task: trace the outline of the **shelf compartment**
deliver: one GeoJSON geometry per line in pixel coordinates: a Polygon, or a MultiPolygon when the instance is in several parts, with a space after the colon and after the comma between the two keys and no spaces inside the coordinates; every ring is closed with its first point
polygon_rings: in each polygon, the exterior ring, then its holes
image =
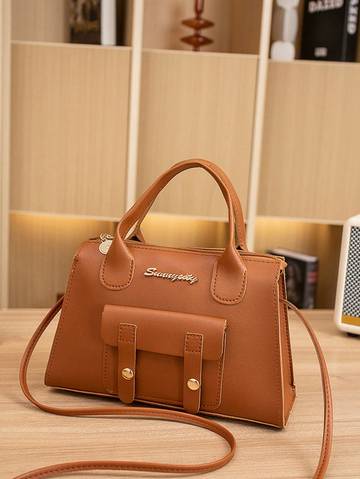
{"type": "Polygon", "coordinates": [[[11,0],[12,6],[12,39],[24,41],[61,42],[67,42],[69,38],[68,7],[68,0],[11,0]]]}
{"type": "MultiPolygon", "coordinates": [[[[248,185],[257,65],[257,57],[252,55],[180,52],[161,50],[147,50],[143,52],[138,177],[138,193],[143,191],[158,175],[176,161],[199,157],[206,158],[219,164],[230,176],[239,193],[245,212],[248,185]]],[[[226,217],[224,202],[211,181],[204,182],[204,172],[192,171],[190,176],[185,171],[186,183],[178,182],[162,193],[155,210],[161,212],[214,217],[226,217]]]]}
{"type": "Polygon", "coordinates": [[[10,263],[9,288],[9,308],[41,308],[50,307],[56,300],[57,294],[64,292],[73,257],[81,243],[91,237],[95,237],[104,232],[113,233],[114,223],[109,222],[51,216],[11,213],[10,218],[10,231],[9,254],[10,263]]]}
{"type": "Polygon", "coordinates": [[[213,221],[206,219],[200,219],[192,217],[178,215],[160,214],[148,214],[143,223],[142,230],[147,243],[170,247],[185,248],[191,247],[212,248],[220,248],[225,247],[228,236],[228,223],[220,221],[213,221]]]}
{"type": "MultiPolygon", "coordinates": [[[[202,33],[213,40],[212,44],[202,47],[200,51],[206,51],[257,54],[259,50],[260,31],[262,7],[262,0],[228,0],[224,3],[217,0],[206,0],[203,17],[216,23],[213,28],[206,29],[202,33]]],[[[144,5],[144,23],[143,30],[144,46],[148,48],[178,50],[191,50],[189,46],[181,42],[181,38],[192,34],[192,30],[182,25],[182,20],[194,17],[194,0],[166,0],[145,0],[144,5]]]]}
{"type": "Polygon", "coordinates": [[[98,216],[117,217],[124,211],[125,197],[130,48],[117,47],[84,46],[60,44],[45,44],[22,42],[15,42],[12,47],[11,163],[11,209],[98,216]]]}
{"type": "Polygon", "coordinates": [[[327,62],[296,61],[285,63],[270,61],[269,68],[262,159],[262,171],[260,184],[259,215],[316,218],[320,218],[332,222],[341,221],[359,212],[360,192],[358,181],[360,174],[360,163],[357,158],[360,147],[360,136],[358,130],[358,117],[360,109],[360,95],[358,87],[360,80],[360,66],[356,64],[327,62]]]}
{"type": "Polygon", "coordinates": [[[329,225],[323,224],[305,223],[298,221],[270,218],[257,218],[255,234],[256,232],[255,250],[261,253],[274,248],[284,248],[319,257],[319,269],[316,302],[316,308],[334,308],[341,241],[342,231],[342,225],[329,225]]]}

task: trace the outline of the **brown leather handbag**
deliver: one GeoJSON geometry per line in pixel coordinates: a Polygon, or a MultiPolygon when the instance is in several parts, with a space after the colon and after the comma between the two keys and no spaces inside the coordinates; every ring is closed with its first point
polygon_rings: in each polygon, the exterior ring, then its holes
{"type": "Polygon", "coordinates": [[[222,458],[206,464],[185,465],[124,461],[87,461],[50,466],[17,476],[22,479],[44,478],[69,472],[94,469],[125,470],[176,473],[197,473],[215,470],[230,461],[237,445],[231,432],[216,422],[194,414],[203,414],[256,422],[282,428],[286,425],[295,397],[295,392],[287,314],[288,307],[294,309],[302,319],[315,346],[321,369],[324,398],[324,432],[320,459],[314,478],[324,478],[330,455],[332,435],[332,406],[330,384],[325,361],[318,342],[308,322],[286,299],[284,276],[285,265],[284,258],[249,252],[246,247],[244,222],[240,202],[230,181],[218,166],[203,160],[190,160],[175,164],[154,182],[119,222],[114,239],[107,236],[83,242],[74,259],[65,296],[49,312],[32,337],[23,356],[20,373],[21,386],[28,399],[40,408],[51,413],[74,416],[87,415],[141,416],[185,422],[211,430],[224,438],[229,444],[229,452],[222,458]],[[140,230],[141,222],[159,193],[173,177],[184,170],[199,167],[209,172],[219,185],[228,207],[229,239],[225,249],[171,248],[146,244],[140,230]],[[41,404],[30,394],[26,379],[29,358],[42,333],[61,309],[61,315],[46,371],[45,382],[47,386],[116,397],[123,403],[143,402],[147,405],[168,406],[171,410],[150,407],[62,408],[41,404]]]}

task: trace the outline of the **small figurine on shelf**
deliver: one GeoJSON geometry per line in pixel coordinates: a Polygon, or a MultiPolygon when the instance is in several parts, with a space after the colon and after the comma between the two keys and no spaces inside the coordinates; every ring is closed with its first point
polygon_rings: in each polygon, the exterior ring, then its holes
{"type": "Polygon", "coordinates": [[[208,28],[214,26],[214,23],[201,17],[204,10],[204,6],[205,0],[194,0],[194,7],[195,17],[190,19],[183,20],[182,24],[190,28],[194,28],[194,32],[192,35],[181,38],[181,41],[189,45],[191,45],[194,51],[199,51],[201,47],[213,43],[213,40],[209,38],[202,35],[201,32],[203,29],[208,28]]]}
{"type": "Polygon", "coordinates": [[[270,51],[270,57],[275,60],[284,61],[290,61],[295,59],[295,45],[298,28],[298,12],[299,0],[276,0],[274,6],[275,6],[274,11],[272,25],[272,43],[270,51]]]}

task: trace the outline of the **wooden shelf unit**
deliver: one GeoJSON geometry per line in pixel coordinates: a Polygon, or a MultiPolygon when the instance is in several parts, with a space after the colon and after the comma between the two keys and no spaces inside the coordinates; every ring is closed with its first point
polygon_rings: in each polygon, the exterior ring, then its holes
{"type": "Polygon", "coordinates": [[[360,196],[359,180],[360,176],[358,118],[360,107],[360,96],[357,86],[360,81],[360,65],[355,63],[318,62],[298,60],[293,62],[270,62],[268,77],[263,142],[263,156],[258,211],[260,215],[310,218],[326,220],[330,223],[341,221],[359,212],[360,196]]]}
{"type": "Polygon", "coordinates": [[[12,13],[11,20],[12,40],[48,42],[66,42],[69,40],[68,25],[68,0],[11,0],[12,13]]]}
{"type": "Polygon", "coordinates": [[[11,213],[10,218],[10,234],[9,253],[10,263],[9,286],[9,308],[40,308],[49,306],[56,300],[56,295],[64,292],[73,257],[78,248],[83,241],[91,237],[95,237],[104,232],[113,233],[114,223],[107,221],[97,221],[89,219],[71,218],[54,215],[42,215],[11,213]]]}
{"type": "MultiPolygon", "coordinates": [[[[12,47],[12,90],[11,115],[3,114],[1,133],[6,140],[6,120],[11,117],[11,160],[7,153],[0,178],[10,192],[10,202],[6,203],[6,188],[2,190],[0,222],[5,225],[1,238],[1,262],[10,266],[2,270],[2,292],[10,285],[10,294],[2,293],[2,307],[49,307],[63,287],[71,258],[81,240],[113,229],[115,221],[155,177],[173,162],[189,157],[205,157],[220,164],[229,174],[239,192],[247,219],[247,231],[250,248],[260,252],[275,247],[284,247],[319,256],[320,266],[317,307],[333,307],[343,219],[355,213],[360,200],[357,184],[359,165],[356,155],[358,144],[355,119],[359,106],[357,87],[360,65],[295,61],[287,64],[268,60],[269,23],[271,19],[271,0],[230,2],[223,8],[214,0],[208,1],[204,17],[213,18],[218,26],[214,52],[194,53],[167,49],[164,34],[180,1],[170,0],[166,8],[157,0],[133,1],[132,48],[68,45],[66,36],[51,40],[49,32],[57,30],[42,23],[55,18],[61,2],[54,1],[52,9],[41,0],[13,1],[13,38],[21,39],[20,30],[30,32],[25,41],[14,41],[12,47]],[[29,18],[30,25],[22,25],[24,14],[15,21],[14,14],[20,6],[27,8],[31,3],[43,13],[29,18]],[[241,7],[247,30],[252,29],[234,48],[238,11],[241,7]],[[11,183],[6,177],[6,164],[11,171],[11,183]],[[34,37],[34,29],[43,32],[41,37],[34,37]],[[36,285],[33,280],[32,271],[36,271],[36,285]]],[[[173,246],[222,246],[227,236],[226,213],[222,196],[201,171],[186,174],[162,194],[144,225],[144,233],[148,241],[173,246]]],[[[189,13],[178,14],[180,21],[193,13],[188,0],[189,13]]],[[[8,33],[1,49],[10,49],[8,33]]],[[[6,85],[4,73],[0,81],[6,85]]],[[[61,22],[56,20],[59,32],[61,22]]]]}
{"type": "Polygon", "coordinates": [[[125,209],[125,194],[127,151],[127,134],[130,58],[130,47],[108,47],[26,42],[14,42],[12,48],[12,104],[11,127],[11,195],[10,208],[16,210],[97,216],[118,217],[125,209]]]}
{"type": "Polygon", "coordinates": [[[0,308],[8,305],[9,288],[8,286],[9,266],[9,206],[10,184],[10,173],[9,175],[10,161],[10,101],[11,79],[10,77],[11,45],[11,29],[10,25],[11,15],[11,7],[10,0],[6,0],[1,3],[0,8],[0,308]]]}
{"type": "MultiPolygon", "coordinates": [[[[204,35],[212,39],[213,43],[202,48],[202,51],[223,52],[250,54],[257,54],[259,50],[261,20],[262,0],[228,0],[224,1],[218,0],[206,0],[203,17],[214,22],[214,26],[203,31],[204,35]]],[[[151,49],[182,50],[190,50],[189,46],[179,41],[182,37],[192,34],[192,30],[182,25],[180,21],[194,17],[194,0],[166,0],[166,6],[163,0],[144,0],[144,22],[143,29],[144,47],[151,49]]]]}
{"type": "MultiPolygon", "coordinates": [[[[216,162],[226,170],[232,172],[232,179],[243,201],[245,211],[248,191],[248,182],[250,161],[257,66],[257,57],[253,55],[181,52],[158,50],[145,50],[143,54],[139,136],[138,178],[137,185],[138,193],[142,192],[160,173],[174,162],[193,157],[204,157],[216,162]]],[[[191,178],[177,182],[163,192],[156,206],[156,211],[214,217],[226,217],[224,205],[211,180],[203,180],[204,173],[200,171],[191,171],[191,178]]],[[[184,177],[190,176],[185,172],[184,177]]]]}
{"type": "MultiPolygon", "coordinates": [[[[222,2],[218,0],[207,0],[205,6],[204,17],[216,22],[215,26],[207,31],[206,35],[213,39],[213,44],[204,47],[204,51],[226,52],[252,54],[257,54],[259,47],[262,0],[229,0],[222,2]]],[[[12,39],[18,41],[61,42],[69,42],[68,21],[68,0],[12,0],[12,39]]],[[[189,50],[189,47],[180,41],[181,37],[190,34],[191,30],[182,25],[181,21],[194,15],[192,0],[144,0],[143,44],[146,49],[189,50]],[[154,28],[154,19],[156,19],[156,28],[154,28]]],[[[134,0],[128,0],[128,10],[126,22],[127,38],[131,37],[131,19],[134,0]]]]}

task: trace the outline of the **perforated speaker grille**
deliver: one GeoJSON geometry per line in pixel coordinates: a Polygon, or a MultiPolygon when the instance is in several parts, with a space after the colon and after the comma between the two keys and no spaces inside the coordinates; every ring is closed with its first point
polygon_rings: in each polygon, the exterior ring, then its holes
{"type": "Polygon", "coordinates": [[[346,271],[343,307],[343,314],[349,316],[360,318],[360,227],[352,226],[350,232],[350,236],[348,257],[346,271]]]}

